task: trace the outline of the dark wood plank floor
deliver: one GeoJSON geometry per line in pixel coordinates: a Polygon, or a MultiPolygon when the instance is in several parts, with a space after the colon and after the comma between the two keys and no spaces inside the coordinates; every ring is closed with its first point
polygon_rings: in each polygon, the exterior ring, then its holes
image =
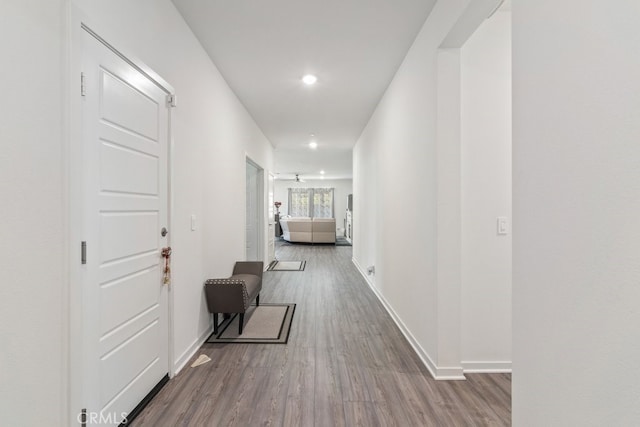
{"type": "Polygon", "coordinates": [[[265,272],[261,302],[297,303],[289,344],[205,344],[196,355],[206,354],[213,360],[196,368],[187,367],[168,383],[132,424],[136,426],[479,426],[511,425],[511,380],[508,374],[469,374],[466,381],[437,381],[432,378],[351,262],[351,247],[319,246],[278,244],[276,253],[279,260],[307,260],[304,272],[265,272]]]}

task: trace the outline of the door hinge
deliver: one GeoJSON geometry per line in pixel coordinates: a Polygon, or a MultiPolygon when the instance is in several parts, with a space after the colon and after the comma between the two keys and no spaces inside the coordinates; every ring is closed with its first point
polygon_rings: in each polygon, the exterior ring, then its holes
{"type": "Polygon", "coordinates": [[[86,96],[86,88],[85,75],[82,71],[81,74],[81,92],[81,96],[86,96]]]}
{"type": "Polygon", "coordinates": [[[168,94],[170,95],[167,95],[167,105],[171,107],[177,107],[177,99],[176,95],[172,94],[168,94]]]}
{"type": "Polygon", "coordinates": [[[87,263],[87,254],[86,250],[87,248],[86,241],[82,241],[81,244],[81,264],[83,264],[83,265],[87,263]]]}

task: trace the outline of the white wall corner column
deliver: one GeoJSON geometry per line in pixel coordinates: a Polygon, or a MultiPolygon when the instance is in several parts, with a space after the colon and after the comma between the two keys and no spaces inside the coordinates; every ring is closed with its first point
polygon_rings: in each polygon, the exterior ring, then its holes
{"type": "Polygon", "coordinates": [[[512,180],[511,161],[511,60],[510,11],[499,10],[483,22],[460,49],[461,99],[461,293],[461,359],[465,372],[507,372],[511,370],[512,325],[511,316],[511,290],[512,286],[511,233],[508,224],[511,219],[512,180]],[[498,232],[498,217],[507,218],[506,230],[498,232]]]}
{"type": "Polygon", "coordinates": [[[437,337],[438,343],[436,361],[438,379],[464,379],[461,363],[461,189],[461,163],[460,58],[460,49],[440,49],[437,54],[437,279],[437,296],[438,326],[437,337]]]}

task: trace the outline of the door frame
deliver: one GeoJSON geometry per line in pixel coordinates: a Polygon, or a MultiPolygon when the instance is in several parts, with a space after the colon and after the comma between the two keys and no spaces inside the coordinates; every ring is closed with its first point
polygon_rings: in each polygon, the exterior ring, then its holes
{"type": "Polygon", "coordinates": [[[246,218],[247,214],[246,209],[247,194],[246,189],[247,185],[246,178],[246,169],[247,165],[251,165],[257,169],[257,193],[256,198],[259,202],[257,216],[258,227],[256,232],[257,236],[258,259],[264,261],[266,257],[265,250],[265,182],[264,184],[265,171],[263,167],[255,161],[246,153],[245,154],[245,218],[244,235],[245,255],[245,259],[247,258],[246,243],[247,239],[246,222],[246,218]]]}
{"type": "MultiPolygon", "coordinates": [[[[68,239],[67,258],[68,287],[65,292],[66,304],[63,308],[66,329],[64,333],[68,351],[63,372],[67,373],[61,392],[67,401],[67,425],[81,425],[79,415],[84,407],[84,386],[83,373],[85,346],[82,323],[83,319],[83,268],[80,262],[80,243],[83,239],[84,219],[84,182],[82,120],[82,102],[80,92],[80,78],[82,70],[83,50],[83,34],[89,34],[131,66],[151,80],[168,95],[175,97],[174,88],[136,56],[126,49],[127,44],[111,32],[106,31],[86,17],[76,6],[71,5],[68,12],[66,39],[66,49],[68,61],[66,65],[65,116],[67,142],[65,146],[64,183],[66,190],[65,204],[67,209],[66,226],[68,239]]],[[[172,109],[169,107],[167,128],[167,226],[170,231],[166,244],[171,245],[174,220],[173,174],[174,168],[174,141],[172,129],[172,109]]],[[[168,342],[167,369],[170,377],[175,376],[174,321],[174,305],[173,288],[169,286],[167,292],[167,337],[168,342]]]]}

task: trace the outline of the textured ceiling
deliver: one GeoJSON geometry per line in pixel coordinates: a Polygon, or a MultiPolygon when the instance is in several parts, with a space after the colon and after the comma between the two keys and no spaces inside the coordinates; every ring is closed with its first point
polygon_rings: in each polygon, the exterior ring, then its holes
{"type": "Polygon", "coordinates": [[[276,149],[275,171],[284,176],[292,174],[317,175],[321,169],[326,171],[326,178],[351,178],[351,150],[433,6],[436,0],[258,0],[172,0],[228,83],[276,149]],[[318,76],[318,84],[307,88],[301,81],[301,77],[308,72],[318,76]],[[312,132],[318,144],[318,150],[308,150],[312,132]]]}

